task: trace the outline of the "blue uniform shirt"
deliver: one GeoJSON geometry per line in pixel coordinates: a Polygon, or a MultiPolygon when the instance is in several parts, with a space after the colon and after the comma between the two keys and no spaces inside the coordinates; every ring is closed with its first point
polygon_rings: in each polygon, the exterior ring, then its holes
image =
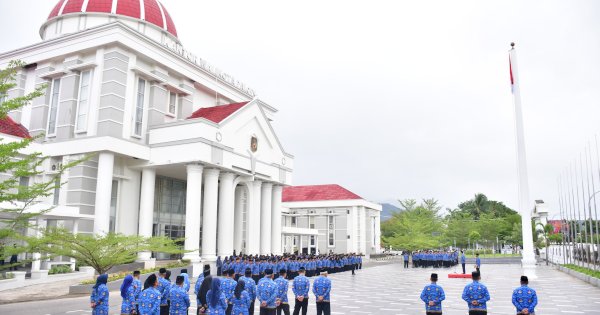
{"type": "Polygon", "coordinates": [[[210,293],[211,295],[211,291],[210,289],[207,293],[206,299],[208,303],[208,313],[206,314],[215,315],[225,315],[226,313],[227,305],[228,307],[225,297],[225,296],[222,292],[221,294],[218,302],[214,307],[210,305],[209,299],[210,293]]]}
{"type": "Polygon", "coordinates": [[[461,264],[465,264],[466,262],[466,257],[463,253],[461,256],[461,264]]]}
{"type": "Polygon", "coordinates": [[[249,308],[251,304],[251,299],[250,299],[248,294],[246,291],[242,291],[240,297],[241,298],[235,298],[237,297],[233,296],[232,301],[233,306],[232,309],[232,313],[230,314],[239,315],[248,315],[249,313],[249,308]]]}
{"type": "Polygon", "coordinates": [[[308,298],[308,295],[310,287],[310,282],[308,278],[303,275],[298,275],[300,276],[295,277],[293,281],[292,290],[294,294],[296,297],[300,296],[304,296],[304,298],[308,298]]]}
{"type": "Polygon", "coordinates": [[[143,286],[140,280],[134,278],[132,285],[134,288],[135,304],[138,304],[143,286]]]}
{"type": "Polygon", "coordinates": [[[187,294],[188,291],[189,293],[190,286],[189,275],[186,273],[181,273],[180,275],[184,277],[184,283],[183,288],[187,294]]]}
{"type": "Polygon", "coordinates": [[[95,289],[93,289],[90,297],[90,301],[96,304],[92,312],[93,315],[109,315],[109,290],[105,284],[101,284],[95,289]]]}
{"type": "Polygon", "coordinates": [[[479,257],[476,258],[476,263],[477,267],[480,267],[481,265],[481,261],[479,257]]]}
{"type": "Polygon", "coordinates": [[[261,304],[266,301],[267,305],[266,308],[275,308],[276,306],[277,292],[278,294],[277,286],[274,281],[267,277],[263,277],[263,278],[259,280],[257,287],[257,296],[261,304]]]}
{"type": "Polygon", "coordinates": [[[141,315],[159,315],[160,313],[161,294],[155,287],[150,287],[142,291],[140,298],[139,305],[139,310],[141,315]]]}
{"type": "Polygon", "coordinates": [[[126,292],[126,296],[123,300],[121,307],[121,314],[131,314],[131,310],[135,310],[135,289],[133,286],[129,286],[129,287],[126,292]]]}
{"type": "Polygon", "coordinates": [[[198,278],[195,285],[194,289],[194,293],[196,296],[197,305],[199,305],[201,304],[199,299],[198,296],[199,291],[200,293],[200,288],[202,283],[204,280],[204,274],[201,274],[198,278]]]}
{"type": "Polygon", "coordinates": [[[462,299],[468,303],[469,310],[487,310],[486,302],[490,300],[490,296],[486,286],[482,284],[477,281],[474,281],[466,286],[465,287],[462,295],[462,299]],[[471,303],[476,300],[478,303],[476,306],[471,303]]]}
{"type": "Polygon", "coordinates": [[[288,280],[285,279],[281,277],[280,277],[274,280],[277,285],[278,295],[277,293],[277,298],[280,299],[281,303],[283,303],[287,304],[288,302],[288,284],[289,286],[288,280]]]}
{"type": "Polygon", "coordinates": [[[256,285],[255,281],[251,278],[243,276],[241,277],[240,277],[238,281],[242,281],[245,283],[244,292],[245,290],[248,294],[251,303],[254,299],[256,299],[256,285]]]}
{"type": "Polygon", "coordinates": [[[169,315],[187,315],[187,310],[190,305],[190,301],[189,296],[182,287],[175,285],[169,291],[170,306],[169,311],[169,315]]]}
{"type": "Polygon", "coordinates": [[[425,303],[426,308],[426,312],[438,313],[442,313],[442,301],[445,300],[445,295],[444,291],[441,286],[434,283],[425,286],[420,296],[421,300],[425,303]],[[430,306],[428,302],[434,302],[434,305],[430,306]]]}
{"type": "Polygon", "coordinates": [[[159,284],[157,288],[161,295],[161,305],[167,305],[167,301],[169,294],[170,289],[171,287],[171,283],[167,280],[159,276],[158,280],[159,284]]]}
{"type": "Polygon", "coordinates": [[[331,282],[331,280],[324,276],[320,276],[314,281],[313,286],[313,290],[312,290],[315,295],[317,299],[318,302],[318,296],[323,296],[323,301],[325,302],[329,302],[330,300],[331,282]]]}
{"type": "Polygon", "coordinates": [[[221,280],[221,289],[228,303],[230,303],[236,287],[237,283],[234,279],[226,278],[221,280]]]}
{"type": "Polygon", "coordinates": [[[409,255],[408,253],[404,253],[403,256],[405,262],[409,261],[409,255]]]}
{"type": "Polygon", "coordinates": [[[512,300],[513,304],[516,308],[517,313],[521,313],[523,309],[528,309],[528,312],[531,314],[535,312],[535,308],[537,305],[537,295],[535,290],[530,288],[526,285],[522,285],[522,286],[518,288],[513,291],[512,300]]]}

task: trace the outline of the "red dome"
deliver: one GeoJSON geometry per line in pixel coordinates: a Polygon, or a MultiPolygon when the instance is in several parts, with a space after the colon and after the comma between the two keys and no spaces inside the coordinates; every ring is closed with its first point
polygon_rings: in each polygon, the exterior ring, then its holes
{"type": "Polygon", "coordinates": [[[50,20],[63,15],[79,13],[103,13],[120,15],[142,20],[155,25],[167,31],[177,38],[177,32],[175,26],[171,17],[164,6],[157,0],[64,0],[60,0],[52,10],[48,18],[50,20]]]}

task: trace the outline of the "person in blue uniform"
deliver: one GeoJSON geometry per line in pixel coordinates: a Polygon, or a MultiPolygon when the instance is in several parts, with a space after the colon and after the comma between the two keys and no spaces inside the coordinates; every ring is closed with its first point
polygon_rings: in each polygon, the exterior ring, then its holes
{"type": "Polygon", "coordinates": [[[127,275],[124,279],[121,285],[120,289],[120,293],[123,300],[121,306],[121,314],[125,314],[129,315],[136,311],[135,306],[135,290],[132,284],[134,279],[132,275],[127,275]]]}
{"type": "Polygon", "coordinates": [[[227,301],[228,305],[226,312],[227,315],[231,314],[232,307],[233,307],[231,299],[232,299],[237,282],[234,280],[235,274],[235,273],[234,269],[230,269],[225,272],[225,278],[221,280],[221,289],[227,301]]]}
{"type": "Polygon", "coordinates": [[[221,289],[221,279],[219,278],[212,279],[211,289],[207,293],[206,299],[207,301],[208,310],[207,314],[214,315],[225,315],[227,307],[227,302],[224,294],[221,289]]]}
{"type": "Polygon", "coordinates": [[[144,289],[141,293],[139,304],[139,313],[142,315],[160,315],[160,305],[162,296],[161,295],[157,288],[159,283],[157,278],[155,274],[151,274],[146,280],[144,284],[144,289]]]}
{"type": "Polygon", "coordinates": [[[260,267],[258,263],[253,259],[251,262],[250,267],[252,270],[252,277],[256,284],[259,282],[260,278],[260,267]]]}
{"type": "Polygon", "coordinates": [[[221,276],[222,274],[223,263],[221,259],[221,256],[218,256],[217,259],[216,263],[217,271],[217,276],[221,276]]]}
{"type": "Polygon", "coordinates": [[[476,271],[480,274],[481,261],[479,257],[479,255],[477,252],[476,257],[476,271]]]}
{"type": "Polygon", "coordinates": [[[480,275],[478,272],[474,271],[472,275],[473,282],[465,286],[462,296],[462,299],[467,302],[469,310],[469,315],[483,315],[487,314],[487,307],[486,303],[490,300],[490,296],[486,286],[480,283],[480,275]]]}
{"type": "Polygon", "coordinates": [[[246,283],[245,284],[244,289],[247,293],[249,298],[248,313],[249,315],[253,315],[254,313],[254,304],[256,297],[256,284],[254,280],[252,278],[252,271],[249,264],[249,266],[245,271],[244,276],[240,277],[240,278],[237,283],[242,282],[246,283]]]}
{"type": "Polygon", "coordinates": [[[461,258],[460,256],[462,268],[463,274],[466,274],[465,263],[466,265],[466,257],[463,250],[462,252],[461,250],[461,258]]]}
{"type": "Polygon", "coordinates": [[[94,286],[90,297],[90,301],[93,315],[109,315],[109,291],[106,285],[107,284],[108,276],[107,274],[99,275],[94,286]]]}
{"type": "Polygon", "coordinates": [[[438,276],[436,273],[432,273],[430,279],[432,284],[425,286],[420,296],[421,300],[425,303],[426,313],[428,315],[437,315],[442,314],[442,301],[445,300],[445,294],[443,288],[437,284],[438,276]]]}
{"type": "MultiPolygon", "coordinates": [[[[234,291],[234,294],[231,301],[232,301],[233,306],[232,310],[232,314],[237,315],[249,315],[250,299],[248,292],[245,289],[245,281],[238,280],[237,284],[234,291]]],[[[243,275],[240,279],[244,277],[243,275]]]]}
{"type": "Polygon", "coordinates": [[[184,285],[183,287],[187,294],[188,291],[189,293],[190,285],[189,276],[187,273],[187,269],[183,268],[185,269],[181,269],[180,274],[180,275],[184,277],[184,285]]]}
{"type": "Polygon", "coordinates": [[[196,295],[196,299],[198,308],[200,308],[200,305],[202,305],[200,301],[200,297],[199,293],[200,293],[201,286],[205,278],[206,277],[210,275],[210,265],[206,264],[203,268],[203,273],[200,275],[198,277],[194,287],[194,294],[196,295]]]}
{"type": "Polygon", "coordinates": [[[140,271],[136,269],[133,273],[133,280],[132,285],[134,288],[134,298],[135,296],[134,306],[137,314],[138,312],[139,314],[139,309],[138,305],[141,293],[143,286],[142,282],[139,280],[140,276],[140,271]]]}
{"type": "Polygon", "coordinates": [[[165,269],[167,268],[160,268],[159,271],[159,276],[158,281],[159,283],[157,289],[160,292],[161,296],[160,311],[160,315],[168,315],[169,313],[169,306],[167,300],[168,300],[169,292],[171,285],[170,281],[169,281],[165,279],[167,270],[165,269]]]}
{"type": "Polygon", "coordinates": [[[294,308],[293,315],[299,315],[301,309],[302,311],[302,315],[306,315],[307,314],[309,294],[310,287],[310,283],[309,279],[305,275],[305,269],[300,267],[299,274],[293,281],[292,286],[292,290],[294,294],[295,298],[295,303],[294,308]]]}
{"type": "Polygon", "coordinates": [[[535,308],[538,302],[536,291],[528,286],[528,277],[524,276],[521,276],[520,281],[521,286],[513,291],[512,300],[513,304],[516,308],[517,315],[535,315],[535,308]]]}
{"type": "Polygon", "coordinates": [[[327,278],[327,272],[322,272],[320,276],[316,278],[314,282],[312,291],[316,299],[316,303],[317,315],[330,315],[331,311],[330,306],[330,294],[332,286],[331,284],[331,280],[327,278]]]}
{"type": "Polygon", "coordinates": [[[184,282],[184,276],[177,276],[175,284],[169,291],[169,298],[170,302],[169,309],[169,315],[187,315],[188,308],[190,307],[190,300],[189,295],[185,292],[183,288],[184,282]]]}
{"type": "Polygon", "coordinates": [[[403,253],[404,267],[404,268],[408,268],[409,262],[409,255],[408,251],[406,251],[403,253]]]}
{"type": "Polygon", "coordinates": [[[273,280],[273,269],[266,269],[264,277],[259,280],[257,287],[257,297],[260,303],[260,315],[276,315],[277,299],[277,286],[273,280]]]}
{"type": "Polygon", "coordinates": [[[286,315],[290,315],[288,297],[288,289],[289,283],[286,277],[286,270],[282,268],[279,272],[280,277],[274,280],[277,286],[277,300],[279,301],[279,305],[277,307],[277,315],[281,315],[282,311],[286,315]]]}

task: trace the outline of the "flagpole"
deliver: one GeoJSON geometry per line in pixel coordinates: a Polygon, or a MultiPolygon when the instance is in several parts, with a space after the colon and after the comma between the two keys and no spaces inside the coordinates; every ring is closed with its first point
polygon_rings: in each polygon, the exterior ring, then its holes
{"type": "Polygon", "coordinates": [[[522,235],[523,239],[522,262],[522,267],[530,269],[535,268],[536,261],[534,254],[531,215],[531,204],[529,198],[529,190],[524,133],[523,121],[521,105],[520,89],[520,85],[518,73],[516,52],[514,43],[511,43],[511,48],[509,52],[509,60],[515,115],[516,141],[517,149],[518,181],[519,184],[518,189],[519,210],[522,220],[522,235]]]}

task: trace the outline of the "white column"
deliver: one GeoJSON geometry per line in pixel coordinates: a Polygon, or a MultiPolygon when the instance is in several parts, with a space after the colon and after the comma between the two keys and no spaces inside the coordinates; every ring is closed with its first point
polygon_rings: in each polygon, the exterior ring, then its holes
{"type": "Polygon", "coordinates": [[[321,251],[319,249],[319,238],[317,234],[315,237],[315,242],[316,254],[319,255],[321,251]]]}
{"type": "Polygon", "coordinates": [[[263,183],[261,193],[261,210],[260,233],[260,253],[264,255],[271,254],[271,227],[272,229],[271,220],[272,192],[273,185],[269,183],[263,183]]]}
{"type": "Polygon", "coordinates": [[[94,234],[105,234],[109,232],[110,212],[110,204],[112,184],[114,161],[114,154],[110,152],[102,152],[99,154],[97,178],[97,185],[95,199],[94,234]]]}
{"type": "Polygon", "coordinates": [[[302,254],[303,248],[303,239],[302,235],[297,236],[299,237],[299,244],[298,253],[299,255],[302,254]]]}
{"type": "MultiPolygon", "coordinates": [[[[156,170],[152,168],[144,168],[142,171],[142,175],[140,195],[140,207],[138,221],[138,235],[145,237],[151,237],[152,235],[153,218],[154,210],[155,181],[156,175],[156,170]]],[[[138,261],[147,261],[151,259],[151,252],[147,251],[138,253],[138,261]]]]}
{"type": "Polygon", "coordinates": [[[274,185],[272,191],[272,201],[271,208],[272,206],[271,219],[271,251],[276,255],[282,255],[282,233],[281,235],[282,223],[281,207],[282,197],[282,186],[278,185],[274,185]]]}
{"type": "Polygon", "coordinates": [[[246,200],[244,200],[244,190],[247,189],[243,186],[238,186],[235,190],[234,228],[234,248],[238,254],[242,251],[243,239],[243,215],[244,207],[246,203],[246,200]]]}
{"type": "Polygon", "coordinates": [[[191,164],[186,166],[187,175],[186,202],[185,233],[185,239],[184,248],[187,251],[182,258],[195,262],[200,261],[199,249],[200,243],[200,216],[202,195],[201,191],[203,171],[203,166],[198,164],[191,164]]]}
{"type": "Polygon", "coordinates": [[[217,227],[217,216],[218,194],[218,189],[219,169],[206,169],[204,172],[204,204],[203,208],[202,237],[202,259],[205,260],[212,261],[216,260],[216,249],[217,227]]]}
{"type": "Polygon", "coordinates": [[[381,239],[380,220],[380,212],[377,212],[377,216],[375,220],[375,238],[376,236],[375,243],[375,253],[380,253],[381,251],[381,239]]]}
{"type": "Polygon", "coordinates": [[[219,194],[218,230],[218,255],[223,257],[233,255],[234,235],[234,197],[234,181],[235,175],[232,173],[221,173],[220,179],[219,194]]]}
{"type": "MultiPolygon", "coordinates": [[[[38,252],[32,254],[32,258],[31,269],[32,272],[36,271],[40,271],[41,261],[41,254],[38,252]]],[[[37,237],[41,237],[42,233],[42,228],[43,230],[46,226],[46,222],[45,220],[41,218],[37,218],[36,220],[36,224],[34,232],[37,237]]]]}
{"type": "Polygon", "coordinates": [[[366,223],[367,217],[365,211],[367,210],[362,206],[357,208],[359,216],[360,235],[359,252],[366,255],[366,246],[368,239],[367,241],[366,228],[366,223]]]}
{"type": "Polygon", "coordinates": [[[260,253],[260,238],[261,210],[260,212],[261,204],[261,190],[262,182],[259,180],[255,180],[247,184],[249,189],[249,200],[246,226],[247,234],[247,241],[246,245],[248,254],[254,255],[260,253]]]}
{"type": "MultiPolygon", "coordinates": [[[[77,235],[78,233],[79,219],[73,219],[72,232],[73,235],[77,235]]],[[[75,267],[76,259],[74,258],[70,258],[70,263],[71,261],[72,265],[71,267],[72,271],[75,271],[75,267]]]]}

